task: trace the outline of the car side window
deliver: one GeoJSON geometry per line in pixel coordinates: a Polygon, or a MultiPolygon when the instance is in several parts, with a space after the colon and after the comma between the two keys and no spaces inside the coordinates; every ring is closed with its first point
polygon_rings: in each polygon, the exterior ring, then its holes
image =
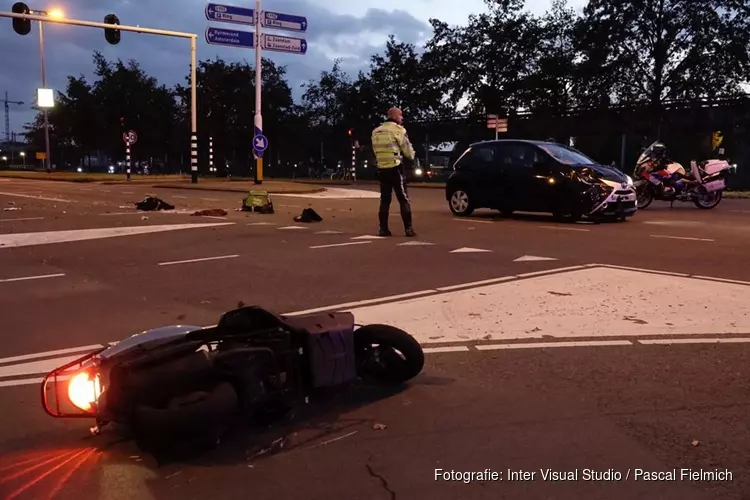
{"type": "Polygon", "coordinates": [[[505,166],[517,169],[529,169],[533,168],[534,164],[544,160],[542,153],[532,146],[528,144],[519,143],[515,144],[503,144],[498,146],[498,154],[500,162],[505,166]]]}
{"type": "Polygon", "coordinates": [[[472,168],[478,171],[491,171],[497,164],[497,157],[495,149],[490,145],[482,145],[475,147],[472,151],[472,159],[471,157],[472,168]]]}

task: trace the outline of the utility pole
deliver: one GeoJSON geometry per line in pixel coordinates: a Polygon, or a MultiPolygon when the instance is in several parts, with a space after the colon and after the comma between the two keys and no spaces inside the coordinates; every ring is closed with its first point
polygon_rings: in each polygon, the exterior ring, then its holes
{"type": "Polygon", "coordinates": [[[11,101],[8,96],[8,92],[6,90],[4,100],[5,126],[5,132],[6,142],[11,142],[10,118],[10,113],[9,104],[23,105],[25,103],[21,101],[11,101]]]}

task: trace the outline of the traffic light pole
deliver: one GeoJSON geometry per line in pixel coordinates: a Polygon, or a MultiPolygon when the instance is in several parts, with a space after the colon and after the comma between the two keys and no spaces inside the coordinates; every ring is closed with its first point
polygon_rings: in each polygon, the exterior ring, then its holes
{"type": "MultiPolygon", "coordinates": [[[[51,158],[49,134],[49,129],[48,110],[45,106],[43,110],[44,118],[45,151],[45,163],[47,171],[51,171],[52,166],[51,163],[51,158]]],[[[39,29],[40,56],[41,66],[41,70],[42,88],[46,88],[46,78],[45,65],[44,48],[43,27],[43,23],[39,22],[39,29]]]]}
{"type": "Polygon", "coordinates": [[[9,18],[30,21],[96,28],[108,30],[115,30],[180,38],[190,39],[191,70],[191,166],[192,182],[197,183],[198,148],[197,143],[197,84],[196,80],[197,54],[197,34],[124,25],[94,22],[62,18],[58,18],[29,14],[18,14],[10,12],[0,12],[0,18],[9,18]]]}

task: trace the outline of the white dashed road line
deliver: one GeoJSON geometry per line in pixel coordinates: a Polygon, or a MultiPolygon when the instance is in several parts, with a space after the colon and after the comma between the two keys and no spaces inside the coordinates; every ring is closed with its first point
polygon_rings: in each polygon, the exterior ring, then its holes
{"type": "Polygon", "coordinates": [[[589,232],[590,230],[591,229],[575,228],[567,227],[547,226],[538,226],[543,229],[560,230],[570,231],[589,232]]]}
{"type": "Polygon", "coordinates": [[[712,239],[689,237],[685,237],[666,235],[649,235],[654,238],[673,239],[679,240],[696,241],[709,242],[713,242],[716,240],[712,239]]]}
{"type": "Polygon", "coordinates": [[[163,262],[158,264],[159,266],[163,266],[181,264],[201,262],[219,260],[234,258],[240,257],[237,253],[236,255],[231,255],[221,256],[202,258],[192,259],[177,261],[163,262]]]}
{"type": "Polygon", "coordinates": [[[43,279],[66,276],[64,273],[58,273],[56,274],[40,275],[34,276],[20,277],[14,278],[0,279],[0,283],[24,281],[33,280],[43,279]]]}
{"type": "Polygon", "coordinates": [[[370,241],[359,241],[355,242],[351,242],[332,244],[321,245],[311,246],[308,248],[313,249],[330,248],[335,247],[339,247],[357,245],[368,244],[373,243],[370,241]]]}

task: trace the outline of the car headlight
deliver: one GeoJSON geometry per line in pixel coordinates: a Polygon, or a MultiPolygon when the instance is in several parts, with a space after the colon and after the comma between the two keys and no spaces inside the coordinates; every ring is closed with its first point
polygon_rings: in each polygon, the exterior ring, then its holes
{"type": "Polygon", "coordinates": [[[421,168],[417,168],[416,170],[415,168],[415,175],[419,176],[423,175],[423,170],[421,168]]]}
{"type": "Polygon", "coordinates": [[[99,374],[93,375],[87,370],[78,373],[71,377],[68,386],[68,397],[71,403],[81,410],[86,411],[90,411],[95,403],[97,402],[102,393],[102,389],[99,374]]]}
{"type": "Polygon", "coordinates": [[[633,179],[628,175],[626,175],[627,181],[628,186],[632,187],[634,184],[633,179]]]}

